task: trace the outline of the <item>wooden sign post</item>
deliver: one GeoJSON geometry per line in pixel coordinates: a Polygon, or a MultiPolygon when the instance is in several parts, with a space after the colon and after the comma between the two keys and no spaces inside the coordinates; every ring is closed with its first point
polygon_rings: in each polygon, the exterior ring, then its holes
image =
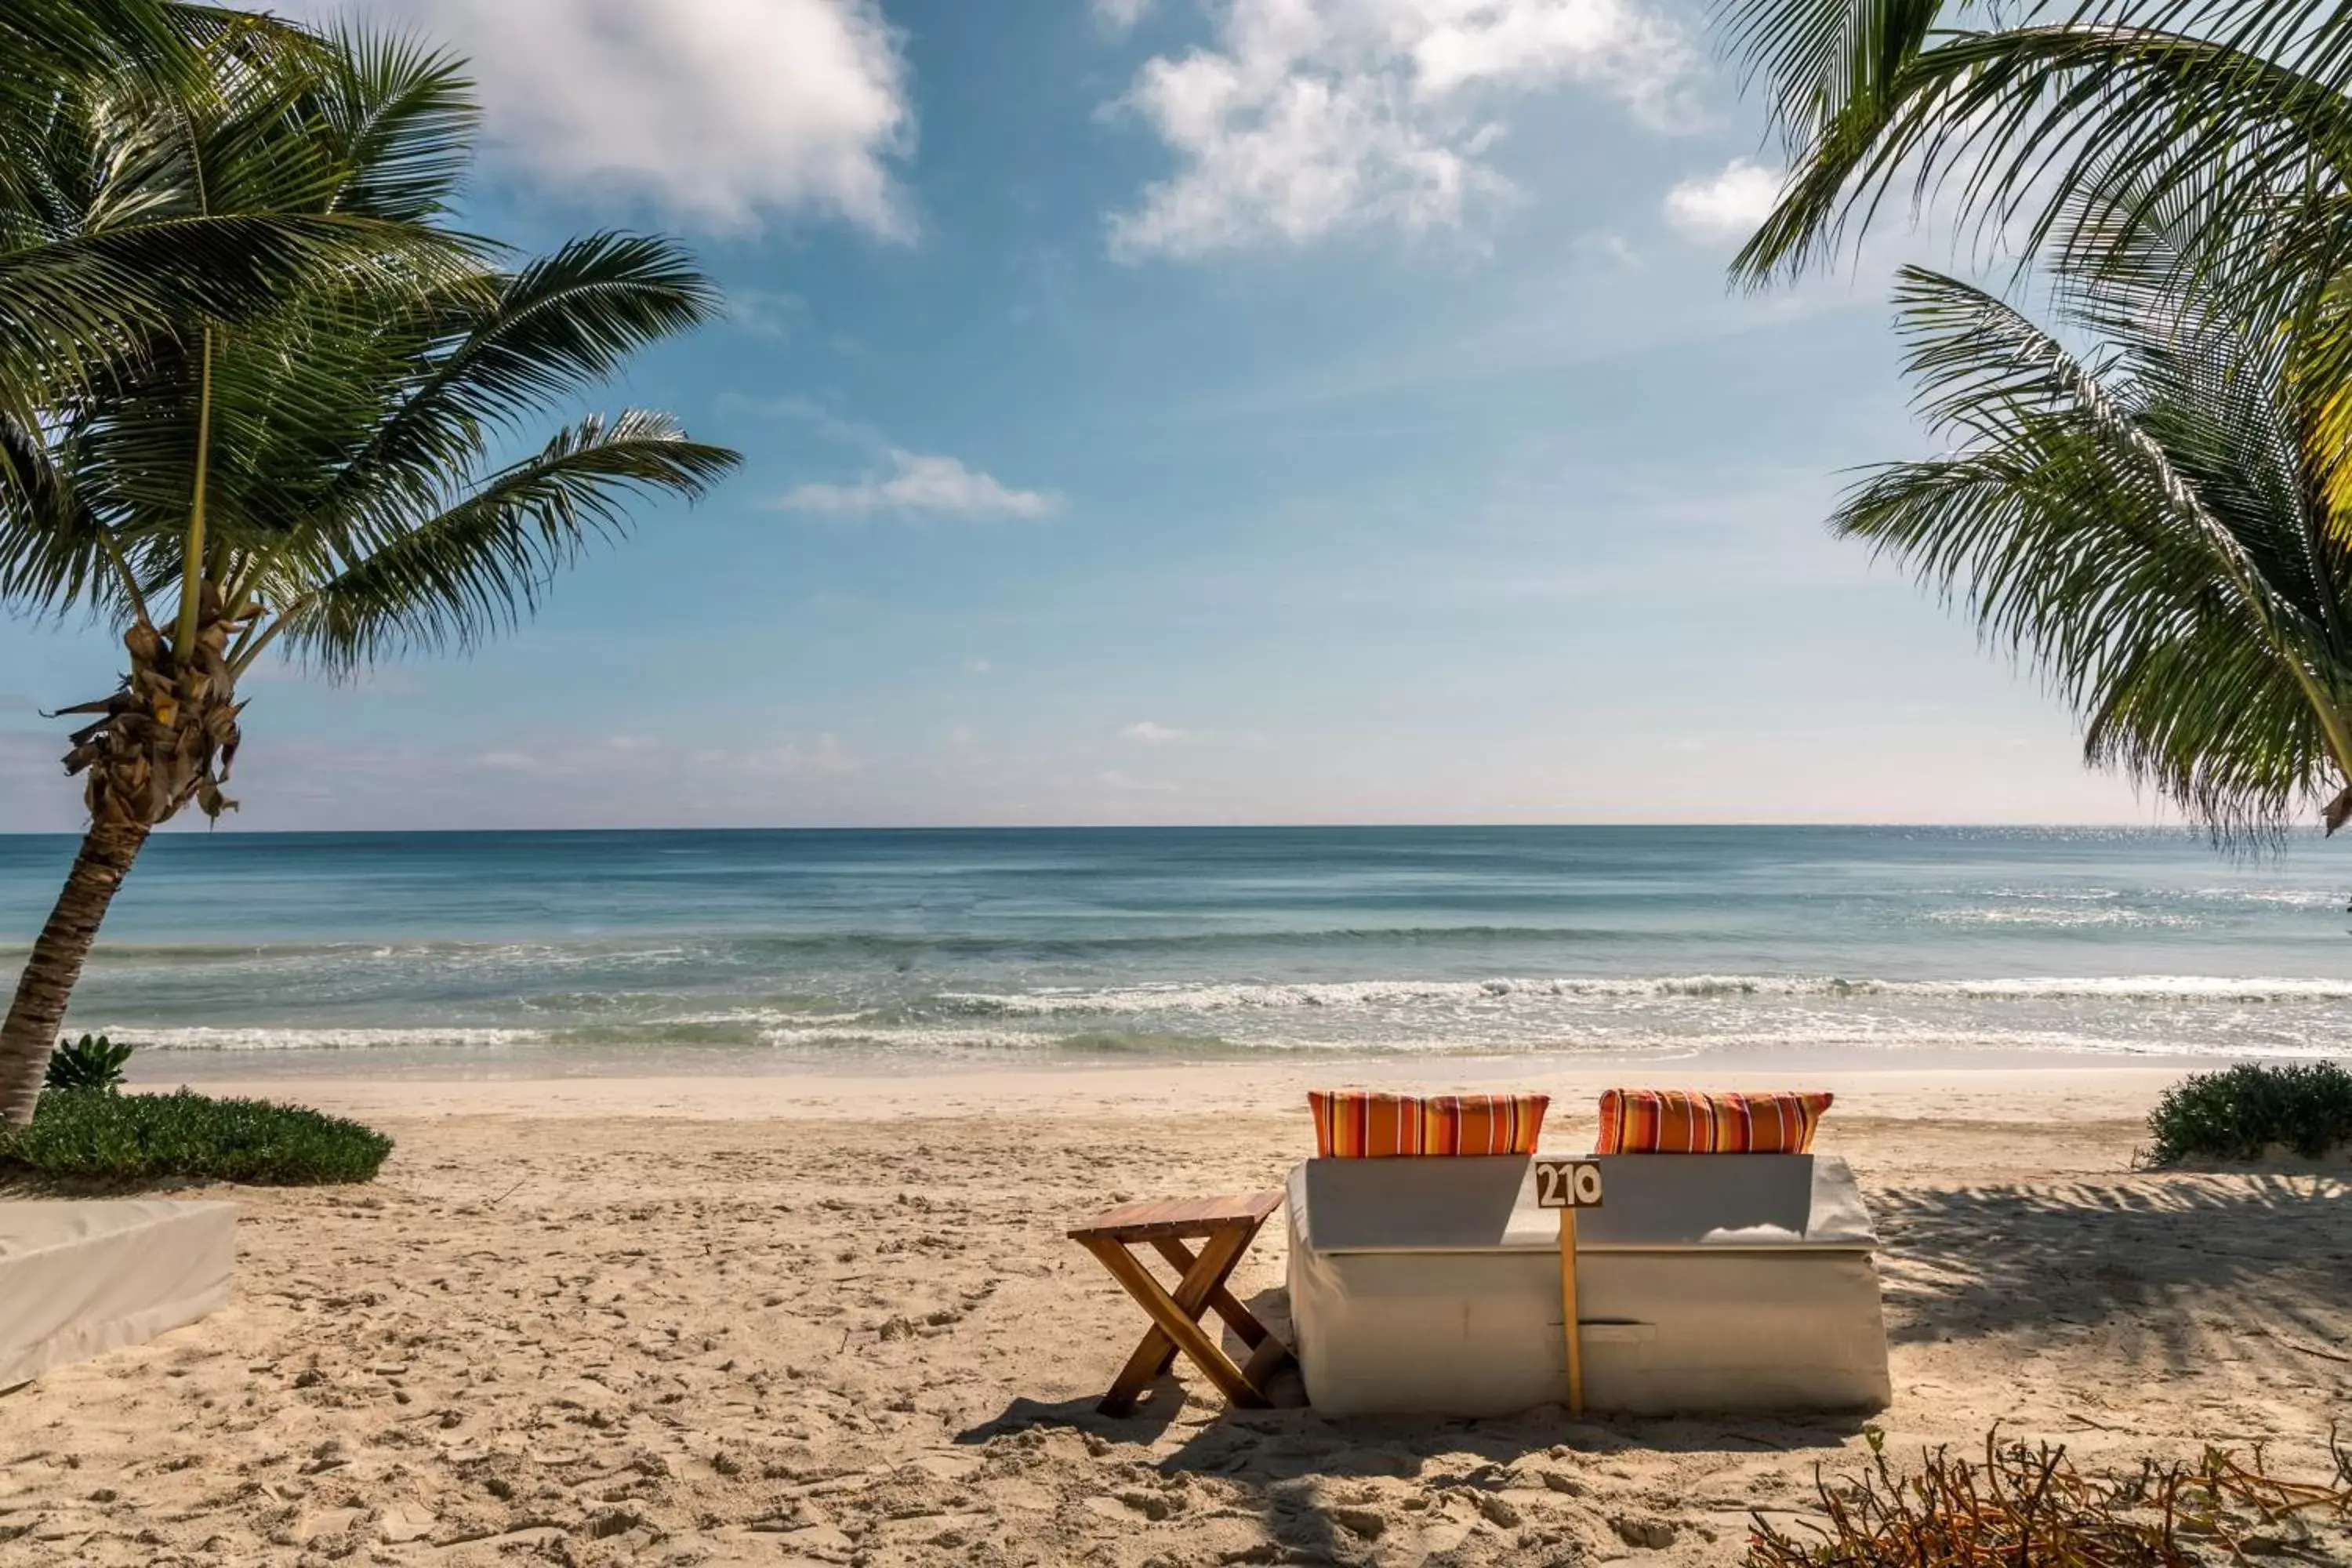
{"type": "Polygon", "coordinates": [[[1570,1413],[1581,1417],[1584,1404],[1578,1288],[1578,1209],[1601,1206],[1603,1199],[1601,1166],[1590,1160],[1538,1160],[1534,1166],[1538,1206],[1560,1210],[1559,1242],[1570,1413]]]}

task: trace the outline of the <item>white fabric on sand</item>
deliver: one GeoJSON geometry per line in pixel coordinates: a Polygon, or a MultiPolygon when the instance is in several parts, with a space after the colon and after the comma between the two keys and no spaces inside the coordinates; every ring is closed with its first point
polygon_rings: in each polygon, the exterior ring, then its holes
{"type": "Polygon", "coordinates": [[[0,1203],[0,1388],[17,1384],[51,1368],[141,1342],[216,1310],[229,1300],[236,1209],[233,1204],[136,1199],[102,1201],[30,1201],[0,1203]]]}

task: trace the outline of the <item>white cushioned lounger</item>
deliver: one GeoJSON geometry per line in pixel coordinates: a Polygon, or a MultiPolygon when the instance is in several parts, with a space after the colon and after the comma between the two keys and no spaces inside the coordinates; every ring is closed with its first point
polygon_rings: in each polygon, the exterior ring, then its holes
{"type": "MultiPolygon", "coordinates": [[[[1892,1396],[1871,1222],[1848,1167],[1834,1156],[1745,1155],[1602,1155],[1605,1206],[1580,1212],[1580,1296],[1587,1406],[1638,1414],[1877,1409],[1892,1396]]],[[[1290,1308],[1307,1396],[1326,1414],[1500,1415],[1567,1399],[1556,1211],[1536,1207],[1528,1157],[1307,1160],[1292,1172],[1287,1191],[1290,1308]]]]}
{"type": "Polygon", "coordinates": [[[56,1366],[143,1342],[216,1310],[229,1300],[236,1207],[231,1204],[142,1200],[0,1202],[0,1388],[16,1384],[56,1366]]]}

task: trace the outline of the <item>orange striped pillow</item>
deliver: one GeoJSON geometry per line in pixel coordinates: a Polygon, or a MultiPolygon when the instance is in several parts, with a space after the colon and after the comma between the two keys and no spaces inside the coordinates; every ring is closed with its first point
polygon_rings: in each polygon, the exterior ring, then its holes
{"type": "Polygon", "coordinates": [[[1328,1158],[1377,1158],[1404,1156],[1471,1156],[1527,1154],[1534,1152],[1549,1097],[1543,1094],[1478,1094],[1417,1097],[1367,1090],[1316,1090],[1307,1096],[1316,1126],[1318,1156],[1328,1158]]]}
{"type": "Polygon", "coordinates": [[[1693,1090],[1612,1089],[1600,1100],[1600,1131],[1593,1152],[1601,1154],[1651,1152],[1688,1153],[1808,1152],[1822,1118],[1834,1098],[1829,1091],[1778,1091],[1710,1094],[1693,1090]]]}

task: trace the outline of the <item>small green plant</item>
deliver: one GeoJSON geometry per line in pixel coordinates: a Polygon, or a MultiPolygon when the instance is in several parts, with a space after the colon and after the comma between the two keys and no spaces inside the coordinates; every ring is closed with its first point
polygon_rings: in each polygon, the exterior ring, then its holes
{"type": "Polygon", "coordinates": [[[123,1082],[123,1068],[135,1047],[130,1044],[113,1044],[107,1036],[84,1033],[77,1041],[58,1043],[48,1062],[45,1080],[46,1088],[53,1089],[115,1089],[123,1082]]]}
{"type": "Polygon", "coordinates": [[[2154,1144],[2148,1162],[2161,1166],[2196,1158],[2243,1161],[2257,1159],[2275,1144],[2305,1158],[2318,1158],[2352,1142],[2352,1073],[2330,1062],[2281,1066],[2242,1065],[2221,1072],[2193,1076],[2166,1091],[2148,1119],[2154,1144]]]}
{"type": "Polygon", "coordinates": [[[184,1089],[170,1094],[121,1094],[103,1089],[72,1089],[45,1091],[29,1127],[0,1134],[0,1168],[50,1177],[129,1183],[165,1180],[210,1180],[282,1185],[367,1181],[373,1177],[394,1145],[390,1138],[354,1121],[302,1108],[254,1100],[215,1100],[184,1089]]]}

